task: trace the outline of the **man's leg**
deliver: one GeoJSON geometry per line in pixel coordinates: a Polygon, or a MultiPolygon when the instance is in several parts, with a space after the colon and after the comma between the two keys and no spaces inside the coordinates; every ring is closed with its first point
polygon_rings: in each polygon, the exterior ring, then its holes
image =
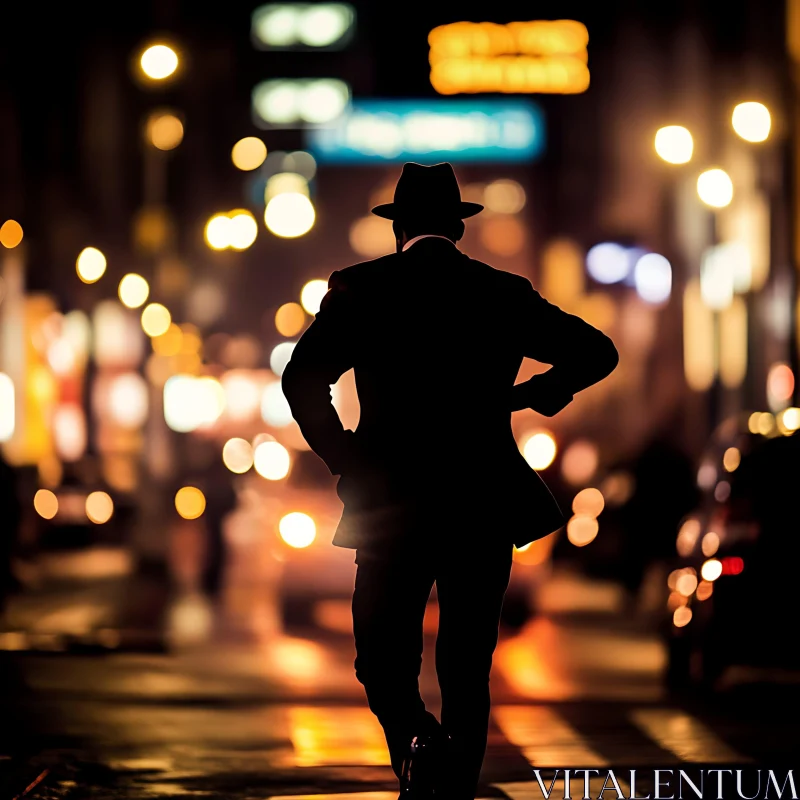
{"type": "Polygon", "coordinates": [[[427,602],[433,583],[433,572],[426,557],[393,559],[367,558],[359,551],[353,605],[354,632],[357,656],[355,661],[356,675],[365,688],[369,706],[384,728],[394,771],[399,777],[413,737],[439,726],[437,720],[426,710],[419,692],[418,680],[421,666],[423,643],[423,619],[427,602]]]}
{"type": "Polygon", "coordinates": [[[493,653],[497,643],[499,624],[504,594],[509,580],[512,558],[512,545],[494,544],[488,547],[475,544],[475,549],[443,555],[436,576],[440,615],[436,652],[436,663],[442,697],[442,728],[451,738],[451,759],[447,769],[444,788],[446,797],[456,800],[468,800],[474,796],[486,747],[490,705],[489,680],[493,653]]]}

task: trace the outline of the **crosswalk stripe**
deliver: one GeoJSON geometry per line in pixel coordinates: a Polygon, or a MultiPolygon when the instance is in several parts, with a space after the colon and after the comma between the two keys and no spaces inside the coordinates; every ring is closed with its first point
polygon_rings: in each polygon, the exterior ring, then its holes
{"type": "Polygon", "coordinates": [[[344,765],[375,766],[391,766],[385,739],[381,726],[368,708],[356,707],[328,707],[294,706],[289,709],[289,731],[294,751],[295,764],[299,767],[310,767],[344,765]]]}
{"type": "Polygon", "coordinates": [[[539,767],[569,767],[573,766],[586,767],[605,766],[609,763],[600,755],[584,743],[579,733],[567,723],[553,710],[545,706],[497,706],[493,711],[493,717],[508,740],[520,750],[531,765],[539,767]]]}
{"type": "Polygon", "coordinates": [[[322,794],[284,795],[270,796],[268,800],[274,797],[280,800],[397,800],[397,791],[392,792],[382,791],[367,791],[369,792],[346,793],[322,794]]]}
{"type": "Polygon", "coordinates": [[[662,708],[635,709],[629,714],[632,722],[663,748],[673,753],[683,761],[694,763],[745,763],[752,760],[740,754],[717,737],[716,734],[695,718],[681,710],[662,708]]]}
{"type": "MultiPolygon", "coordinates": [[[[552,800],[571,796],[576,799],[584,797],[585,786],[583,775],[570,775],[570,791],[565,791],[563,771],[551,787],[552,775],[542,776],[544,787],[552,800]]],[[[512,800],[544,800],[546,796],[536,780],[524,782],[494,783],[493,787],[501,790],[512,800]]],[[[601,797],[601,791],[607,800],[614,800],[619,796],[610,780],[603,791],[606,777],[596,776],[590,776],[588,797],[595,798],[601,797]]],[[[624,795],[629,797],[631,793],[629,784],[625,781],[616,776],[621,790],[624,795]]]]}

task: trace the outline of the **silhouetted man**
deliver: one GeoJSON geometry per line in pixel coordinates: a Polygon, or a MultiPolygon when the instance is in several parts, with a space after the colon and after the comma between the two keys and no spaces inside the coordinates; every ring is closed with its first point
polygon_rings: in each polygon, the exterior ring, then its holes
{"type": "Polygon", "coordinates": [[[510,573],[513,545],[521,546],[556,530],[565,521],[550,492],[520,454],[511,430],[511,411],[529,407],[550,417],[565,407],[577,392],[608,376],[618,362],[615,346],[603,333],[545,301],[524,278],[495,269],[467,257],[455,245],[464,235],[464,219],[482,211],[482,205],[461,201],[457,180],[450,164],[405,164],[392,203],[376,207],[372,213],[393,221],[398,253],[332,273],[319,313],[297,345],[283,377],[283,389],[308,444],[340,478],[337,490],[345,508],[333,544],[356,549],[357,574],[353,604],[357,678],[364,684],[370,706],[385,730],[394,770],[401,779],[401,797],[473,798],[486,746],[490,701],[488,682],[502,604],[510,573]],[[425,708],[418,687],[423,642],[422,617],[434,582],[441,611],[435,661],[442,695],[441,725],[425,708]],[[353,367],[362,413],[356,432],[345,430],[330,402],[329,386],[353,367]],[[514,382],[524,356],[553,365],[549,371],[515,387],[514,382]]]}

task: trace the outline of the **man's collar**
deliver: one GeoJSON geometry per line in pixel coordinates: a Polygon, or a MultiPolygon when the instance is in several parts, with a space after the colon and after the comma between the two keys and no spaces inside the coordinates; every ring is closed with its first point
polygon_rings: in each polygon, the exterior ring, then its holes
{"type": "Polygon", "coordinates": [[[443,239],[451,244],[456,245],[453,241],[447,237],[439,235],[433,234],[424,234],[415,237],[406,242],[402,249],[403,253],[419,241],[423,239],[430,238],[434,238],[443,239]]]}

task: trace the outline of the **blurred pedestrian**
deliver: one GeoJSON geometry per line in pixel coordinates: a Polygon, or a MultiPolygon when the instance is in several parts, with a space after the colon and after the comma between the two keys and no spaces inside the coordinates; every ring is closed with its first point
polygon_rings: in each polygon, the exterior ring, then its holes
{"type": "Polygon", "coordinates": [[[392,203],[376,207],[372,213],[393,221],[397,253],[333,273],[317,317],[298,343],[283,376],[283,389],[307,442],[340,478],[337,490],[345,508],[333,544],[356,549],[357,572],[353,605],[357,677],[365,686],[368,702],[384,728],[403,798],[474,798],[486,744],[490,702],[488,681],[514,545],[522,546],[559,528],[565,519],[546,486],[520,455],[510,427],[511,412],[527,407],[551,417],[565,407],[577,393],[607,376],[617,366],[617,351],[606,335],[544,300],[525,279],[470,259],[455,246],[464,234],[464,219],[480,212],[483,206],[462,201],[452,165],[424,166],[405,164],[392,203]],[[423,614],[434,583],[437,587],[440,616],[436,662],[442,697],[441,725],[425,708],[419,692],[423,614]],[[357,431],[345,431],[330,401],[329,386],[353,367],[362,411],[357,431]],[[553,365],[551,370],[513,386],[524,356],[553,365]]]}

